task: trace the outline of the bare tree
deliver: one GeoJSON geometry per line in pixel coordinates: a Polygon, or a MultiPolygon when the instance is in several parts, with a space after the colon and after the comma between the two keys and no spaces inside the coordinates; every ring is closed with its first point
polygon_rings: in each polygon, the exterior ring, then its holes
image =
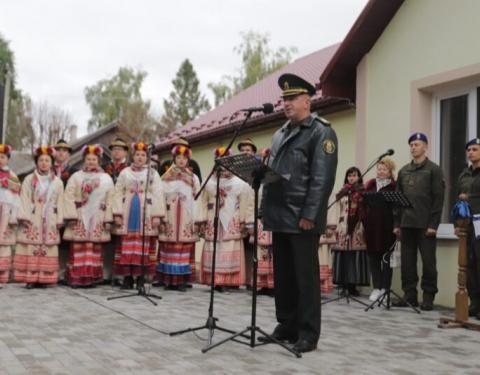
{"type": "Polygon", "coordinates": [[[38,146],[41,145],[51,145],[62,138],[67,138],[70,136],[73,123],[69,112],[56,106],[53,106],[44,101],[42,102],[34,103],[32,107],[32,125],[35,136],[34,144],[38,146]]]}

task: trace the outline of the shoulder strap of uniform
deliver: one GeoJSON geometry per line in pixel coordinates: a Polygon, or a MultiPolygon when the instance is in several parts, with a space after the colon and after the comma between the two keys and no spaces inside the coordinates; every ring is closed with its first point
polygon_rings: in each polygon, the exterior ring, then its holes
{"type": "Polygon", "coordinates": [[[331,127],[331,123],[327,120],[324,118],[320,116],[316,113],[313,113],[312,116],[319,121],[325,126],[331,127]]]}

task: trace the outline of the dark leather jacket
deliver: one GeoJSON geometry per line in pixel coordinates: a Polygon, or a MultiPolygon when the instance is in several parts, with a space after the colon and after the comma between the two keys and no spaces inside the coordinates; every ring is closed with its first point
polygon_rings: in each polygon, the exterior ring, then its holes
{"type": "Polygon", "coordinates": [[[310,115],[300,124],[292,127],[289,121],[273,135],[269,166],[275,171],[284,177],[284,179],[264,186],[264,191],[261,208],[265,229],[275,232],[300,233],[299,222],[302,217],[315,222],[315,228],[311,231],[322,234],[325,230],[328,201],[334,185],[336,172],[338,147],[336,134],[330,126],[314,115],[310,115]]]}

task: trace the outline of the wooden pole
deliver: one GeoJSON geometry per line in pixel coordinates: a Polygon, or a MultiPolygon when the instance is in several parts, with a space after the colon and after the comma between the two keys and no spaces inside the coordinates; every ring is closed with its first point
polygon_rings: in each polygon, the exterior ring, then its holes
{"type": "Polygon", "coordinates": [[[460,219],[456,220],[456,225],[459,230],[458,237],[459,237],[458,254],[458,278],[457,276],[458,288],[455,298],[455,318],[440,318],[439,328],[459,328],[461,327],[480,331],[480,323],[469,322],[468,301],[468,295],[466,287],[467,275],[467,243],[468,229],[470,222],[470,218],[460,219]]]}

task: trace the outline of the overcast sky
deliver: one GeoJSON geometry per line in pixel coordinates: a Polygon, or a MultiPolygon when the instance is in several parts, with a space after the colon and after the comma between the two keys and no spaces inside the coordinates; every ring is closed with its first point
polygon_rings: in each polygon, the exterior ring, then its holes
{"type": "Polygon", "coordinates": [[[224,75],[234,73],[240,65],[240,57],[234,53],[233,47],[241,42],[239,32],[251,30],[262,33],[269,33],[272,47],[293,46],[298,48],[297,58],[342,40],[365,5],[367,0],[179,0],[172,1],[138,0],[0,0],[0,32],[9,42],[15,54],[18,86],[35,100],[43,100],[70,111],[81,135],[85,134],[89,113],[84,97],[84,88],[116,73],[119,67],[126,65],[144,69],[148,74],[141,94],[151,101],[156,114],[161,114],[163,98],[167,97],[172,88],[171,82],[184,58],[190,59],[200,79],[202,90],[212,98],[206,86],[208,82],[218,80],[224,75]]]}

